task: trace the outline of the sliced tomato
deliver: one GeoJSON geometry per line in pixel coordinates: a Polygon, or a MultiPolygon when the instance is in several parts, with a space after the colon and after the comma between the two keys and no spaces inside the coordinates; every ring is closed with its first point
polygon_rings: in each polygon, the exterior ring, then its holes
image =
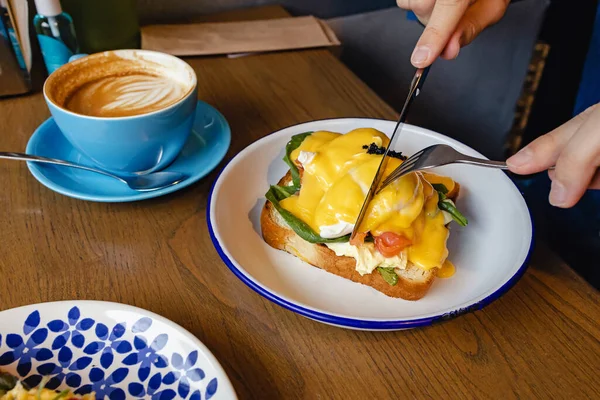
{"type": "Polygon", "coordinates": [[[354,246],[359,246],[363,244],[367,234],[366,232],[357,232],[355,236],[351,241],[350,239],[350,244],[354,246]]]}
{"type": "Polygon", "coordinates": [[[392,232],[385,232],[379,236],[375,237],[375,246],[377,249],[384,257],[389,258],[397,255],[407,247],[411,245],[412,241],[405,236],[392,232]]]}

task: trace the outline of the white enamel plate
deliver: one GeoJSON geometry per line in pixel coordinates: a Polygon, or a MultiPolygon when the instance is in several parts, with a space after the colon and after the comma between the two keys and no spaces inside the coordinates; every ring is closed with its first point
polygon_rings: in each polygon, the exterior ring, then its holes
{"type": "MultiPolygon", "coordinates": [[[[237,277],[258,293],[285,308],[317,321],[342,327],[370,330],[392,330],[418,327],[445,320],[482,307],[497,299],[516,283],[525,270],[532,245],[532,223],[526,203],[516,187],[502,171],[463,165],[452,165],[439,168],[433,171],[453,178],[461,184],[461,190],[457,205],[469,220],[468,226],[463,228],[452,222],[448,244],[449,258],[457,267],[456,275],[447,279],[437,279],[426,296],[419,301],[408,301],[389,297],[367,286],[355,283],[312,266],[285,252],[271,248],[263,241],[260,228],[260,215],[269,185],[274,184],[288,171],[282,159],[286,144],[293,135],[307,131],[328,130],[343,133],[362,127],[372,127],[390,136],[395,126],[394,121],[348,118],[316,121],[288,127],[263,138],[243,150],[227,165],[214,185],[209,201],[208,214],[209,228],[214,245],[225,263],[237,277]]],[[[438,143],[447,144],[466,154],[483,157],[471,148],[445,136],[415,126],[405,125],[395,149],[409,156],[423,148],[438,143]]]]}

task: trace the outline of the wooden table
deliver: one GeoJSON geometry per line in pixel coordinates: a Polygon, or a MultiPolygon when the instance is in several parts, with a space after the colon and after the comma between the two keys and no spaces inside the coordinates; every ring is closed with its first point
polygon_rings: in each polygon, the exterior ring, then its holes
{"type": "MultiPolygon", "coordinates": [[[[49,300],[90,299],[126,303],[161,314],[189,330],[208,346],[223,365],[241,399],[311,399],[500,398],[600,398],[600,295],[546,248],[539,245],[529,269],[519,283],[503,297],[482,310],[429,328],[387,333],[358,332],[331,327],[305,319],[260,297],[236,278],[221,261],[209,238],[206,221],[207,195],[218,171],[190,187],[162,198],[133,203],[108,204],[79,201],[48,190],[32,177],[24,163],[0,161],[0,274],[0,310],[49,300]]],[[[220,110],[231,124],[233,139],[227,159],[260,137],[288,125],[321,118],[360,116],[394,119],[397,114],[325,49],[227,59],[222,57],[187,59],[199,75],[199,96],[220,110]]],[[[30,134],[49,114],[40,92],[29,96],[0,100],[0,149],[23,151],[30,134]]]]}

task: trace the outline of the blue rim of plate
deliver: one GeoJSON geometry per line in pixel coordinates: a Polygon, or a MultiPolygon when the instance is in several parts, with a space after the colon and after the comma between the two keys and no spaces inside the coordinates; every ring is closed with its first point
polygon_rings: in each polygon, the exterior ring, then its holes
{"type": "MultiPolygon", "coordinates": [[[[211,186],[207,206],[207,223],[210,237],[214,247],[223,261],[236,277],[257,293],[278,305],[288,310],[313,320],[332,325],[356,329],[378,331],[383,331],[407,329],[423,327],[450,320],[462,315],[479,310],[498,299],[514,286],[520,279],[527,269],[534,247],[535,239],[535,229],[531,212],[527,206],[532,228],[531,240],[528,252],[522,264],[512,277],[494,292],[483,299],[466,307],[435,316],[415,319],[379,321],[342,317],[318,311],[295,304],[274,294],[266,288],[249,279],[244,273],[237,268],[233,262],[224,252],[215,235],[210,215],[213,192],[222,174],[230,163],[237,157],[237,155],[226,163],[211,186]]],[[[391,122],[388,120],[375,118],[353,117],[343,117],[356,119],[373,120],[391,122]]],[[[265,136],[269,136],[281,130],[304,124],[304,122],[282,128],[265,136]]],[[[318,119],[312,122],[336,120],[341,118],[318,119]]],[[[521,193],[513,180],[508,178],[517,189],[521,193]]]]}
{"type": "MultiPolygon", "coordinates": [[[[215,108],[204,101],[198,100],[197,107],[201,106],[206,108],[212,113],[220,126],[221,134],[226,141],[221,148],[221,153],[216,156],[213,162],[207,165],[201,173],[194,174],[179,184],[155,191],[134,193],[127,195],[106,196],[90,195],[81,192],[75,191],[56,183],[42,172],[44,168],[53,167],[46,165],[40,165],[33,163],[27,162],[28,169],[35,179],[40,183],[49,189],[66,196],[82,200],[98,202],[128,202],[139,201],[163,196],[178,191],[195,183],[209,174],[223,161],[230,147],[231,141],[231,129],[225,117],[215,108]]],[[[26,149],[26,154],[31,154],[33,138],[43,129],[47,129],[47,125],[55,124],[54,119],[50,117],[38,126],[28,141],[26,149]]],[[[162,170],[169,170],[170,166],[162,170]]],[[[177,161],[176,159],[171,165],[177,161]]]]}

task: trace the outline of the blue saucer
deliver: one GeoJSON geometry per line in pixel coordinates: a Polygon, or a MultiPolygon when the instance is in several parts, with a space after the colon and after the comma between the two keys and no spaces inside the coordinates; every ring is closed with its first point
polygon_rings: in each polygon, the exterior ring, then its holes
{"type": "MultiPolygon", "coordinates": [[[[150,192],[137,192],[115,179],[91,172],[73,168],[28,162],[29,171],[41,184],[61,194],[78,199],[101,202],[126,202],[142,200],[161,196],[184,188],[204,177],[215,168],[226,155],[231,141],[230,127],[224,117],[215,109],[206,103],[198,101],[194,129],[178,158],[164,170],[185,173],[190,177],[177,185],[150,192]],[[206,128],[202,129],[203,124],[206,128]]],[[[65,138],[51,117],[39,126],[29,140],[26,150],[28,154],[66,160],[90,166],[95,166],[90,160],[75,149],[65,138]]]]}

